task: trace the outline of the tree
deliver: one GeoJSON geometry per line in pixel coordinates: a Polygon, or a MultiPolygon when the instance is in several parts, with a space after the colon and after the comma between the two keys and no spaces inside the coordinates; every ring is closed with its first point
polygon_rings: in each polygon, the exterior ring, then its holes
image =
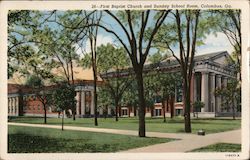
{"type": "Polygon", "coordinates": [[[33,75],[34,76],[30,76],[26,83],[26,85],[30,86],[32,90],[32,93],[34,93],[37,99],[42,103],[44,112],[44,122],[46,125],[47,121],[47,108],[50,104],[51,106],[51,95],[50,91],[46,90],[41,78],[37,76],[33,75]]]}
{"type": "Polygon", "coordinates": [[[192,112],[195,112],[196,110],[197,117],[198,119],[198,112],[201,111],[199,110],[205,106],[206,105],[202,102],[200,101],[196,101],[193,103],[193,107],[194,111],[192,112]]]}
{"type": "Polygon", "coordinates": [[[110,105],[113,105],[113,101],[109,91],[108,90],[106,86],[100,86],[98,89],[97,93],[98,95],[97,103],[100,109],[101,107],[103,110],[104,118],[106,119],[108,112],[108,107],[110,107],[110,105]]]}
{"type": "MultiPolygon", "coordinates": [[[[124,11],[113,12],[106,10],[104,12],[118,24],[125,36],[121,38],[120,31],[115,31],[107,25],[98,22],[93,24],[93,23],[86,24],[80,22],[85,22],[86,16],[82,18],[77,18],[77,25],[66,23],[68,24],[59,24],[65,27],[70,28],[73,30],[80,30],[80,34],[84,28],[91,26],[97,26],[112,34],[120,43],[124,48],[129,56],[131,60],[134,72],[135,72],[136,78],[138,85],[138,92],[140,105],[139,110],[139,137],[145,137],[145,104],[143,84],[143,76],[142,78],[143,68],[144,64],[151,47],[151,45],[155,35],[167,16],[170,10],[164,11],[152,11],[148,10],[144,11],[132,11],[128,10],[124,11]],[[151,36],[150,36],[149,40],[145,40],[145,36],[147,28],[152,28],[151,36]],[[137,34],[139,38],[136,38],[137,34]]],[[[69,18],[69,22],[73,19],[69,18]]],[[[99,12],[98,10],[93,12],[99,12]]],[[[76,13],[76,17],[79,17],[76,13]]],[[[59,21],[55,23],[60,23],[59,21]]]]}
{"type": "Polygon", "coordinates": [[[98,62],[98,66],[101,77],[104,81],[105,82],[104,84],[107,90],[114,101],[116,117],[116,121],[118,121],[118,110],[122,96],[124,92],[128,87],[130,84],[132,80],[130,77],[129,69],[128,68],[129,64],[129,60],[123,48],[116,48],[110,44],[105,45],[107,46],[102,45],[98,47],[97,51],[99,58],[98,62]],[[128,72],[126,77],[122,76],[122,72],[128,72]],[[108,74],[111,70],[112,72],[108,74]]]}
{"type": "MultiPolygon", "coordinates": [[[[97,47],[97,41],[98,31],[99,27],[97,26],[89,26],[87,30],[89,42],[90,42],[91,54],[91,64],[93,72],[94,82],[94,95],[91,96],[94,96],[94,112],[95,126],[99,125],[98,124],[97,117],[97,82],[97,47]]],[[[91,17],[93,17],[86,22],[91,24],[96,23],[98,25],[100,23],[102,16],[102,12],[98,13],[98,12],[94,13],[93,13],[91,17]]]]}
{"type": "Polygon", "coordinates": [[[239,81],[241,81],[241,66],[242,58],[241,60],[242,46],[241,23],[241,11],[239,10],[216,10],[212,12],[212,16],[217,25],[213,26],[216,27],[216,30],[220,31],[225,34],[228,40],[234,49],[233,56],[232,56],[234,60],[235,64],[236,71],[239,81]],[[223,22],[222,20],[223,18],[223,22]]]}
{"type": "Polygon", "coordinates": [[[128,10],[122,11],[118,11],[117,14],[111,11],[105,10],[106,14],[108,14],[118,25],[122,30],[126,38],[121,39],[118,32],[111,30],[107,26],[99,25],[99,26],[108,32],[113,34],[115,36],[125,49],[130,58],[136,78],[137,86],[138,84],[139,108],[139,137],[145,137],[145,103],[144,92],[143,73],[143,69],[145,61],[149,53],[153,39],[159,28],[160,28],[168,14],[170,10],[164,11],[152,11],[148,10],[144,11],[132,11],[128,10]],[[151,35],[148,41],[145,41],[145,36],[147,28],[149,28],[149,18],[153,15],[152,21],[150,21],[150,26],[152,29],[151,35]]]}
{"type": "MultiPolygon", "coordinates": [[[[97,74],[102,78],[104,82],[104,86],[103,89],[109,93],[115,107],[116,118],[115,118],[117,122],[118,120],[118,109],[120,104],[121,98],[124,92],[127,88],[131,81],[131,80],[128,67],[129,65],[129,60],[123,48],[116,48],[112,45],[109,43],[106,45],[102,45],[98,47],[97,48],[96,60],[97,70],[97,74]],[[128,72],[126,77],[122,76],[123,71],[124,72],[128,72]]],[[[87,67],[91,67],[91,56],[87,53],[82,60],[82,62],[83,66],[87,67]]]]}
{"type": "Polygon", "coordinates": [[[132,109],[133,106],[134,112],[134,116],[138,116],[137,114],[137,110],[139,106],[139,102],[138,95],[137,85],[135,81],[132,81],[129,85],[127,89],[124,91],[121,101],[121,105],[126,106],[127,106],[132,109]]]}
{"type": "Polygon", "coordinates": [[[61,111],[63,116],[62,117],[62,129],[63,131],[64,119],[64,112],[72,108],[72,106],[74,106],[76,105],[76,101],[75,98],[76,94],[74,89],[75,88],[67,84],[60,84],[57,89],[54,90],[52,96],[52,101],[55,107],[56,107],[58,108],[56,109],[61,111]]]}
{"type": "Polygon", "coordinates": [[[11,12],[9,13],[8,44],[8,66],[10,69],[8,74],[9,78],[15,73],[17,72],[23,76],[31,76],[26,80],[26,84],[30,86],[38,99],[43,105],[44,113],[44,123],[47,123],[47,118],[46,114],[47,110],[47,107],[49,103],[49,93],[44,89],[45,87],[44,83],[46,83],[55,77],[51,71],[54,66],[53,60],[46,60],[46,55],[42,54],[42,50],[35,45],[33,41],[29,37],[32,29],[28,27],[32,25],[33,21],[31,19],[31,13],[25,11],[21,12],[20,10],[16,12],[11,12]],[[18,17],[21,19],[15,19],[13,15],[20,14],[18,17]]]}
{"type": "Polygon", "coordinates": [[[159,64],[167,59],[168,62],[169,54],[161,54],[159,50],[156,54],[154,54],[149,57],[149,61],[153,64],[150,65],[154,68],[151,69],[153,70],[151,74],[152,78],[153,90],[154,94],[159,98],[162,104],[163,110],[163,114],[164,122],[166,122],[165,111],[166,113],[166,106],[167,108],[169,104],[170,101],[170,103],[171,118],[173,118],[174,110],[174,106],[175,88],[178,82],[179,83],[181,80],[181,76],[177,73],[164,73],[164,71],[160,71],[159,64]]]}
{"type": "Polygon", "coordinates": [[[227,86],[222,86],[221,88],[217,88],[215,92],[215,95],[219,95],[223,98],[222,105],[224,108],[224,109],[228,110],[232,109],[233,115],[233,119],[235,119],[235,114],[237,110],[240,110],[241,106],[241,87],[237,79],[231,79],[227,84],[227,86]]]}
{"type": "Polygon", "coordinates": [[[204,44],[203,40],[206,36],[208,34],[212,31],[215,31],[213,26],[217,23],[210,23],[211,17],[208,13],[210,13],[209,11],[191,10],[176,10],[171,12],[173,20],[169,23],[162,26],[156,37],[154,41],[154,45],[159,47],[161,49],[166,49],[174,56],[176,60],[180,65],[180,70],[182,77],[183,83],[182,81],[183,91],[183,97],[185,128],[185,132],[190,133],[191,131],[190,106],[191,108],[190,97],[190,92],[191,88],[190,87],[194,64],[194,56],[196,51],[196,47],[204,44]]]}
{"type": "MultiPolygon", "coordinates": [[[[69,85],[70,84],[74,84],[73,60],[78,58],[73,45],[74,39],[73,41],[74,35],[67,28],[63,28],[58,25],[60,24],[50,24],[55,22],[52,21],[57,18],[56,11],[13,11],[9,12],[8,44],[8,57],[9,75],[13,74],[13,72],[20,72],[25,75],[35,72],[30,70],[30,68],[36,68],[34,69],[40,68],[38,75],[45,74],[51,74],[55,68],[59,68],[63,69],[63,73],[69,85]],[[21,63],[24,67],[20,67],[21,63]],[[15,18],[16,15],[20,18],[15,18]]],[[[62,80],[60,76],[56,76],[50,77],[50,82],[54,83],[55,82],[62,80]]],[[[75,121],[75,111],[76,107],[72,106],[73,118],[75,121]]],[[[64,24],[63,17],[59,18],[64,24]]]]}

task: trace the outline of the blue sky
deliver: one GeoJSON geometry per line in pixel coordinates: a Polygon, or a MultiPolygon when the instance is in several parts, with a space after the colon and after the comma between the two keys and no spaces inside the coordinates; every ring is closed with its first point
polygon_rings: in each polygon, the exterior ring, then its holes
{"type": "MultiPolygon", "coordinates": [[[[204,41],[205,45],[197,47],[197,51],[196,53],[197,55],[215,52],[222,51],[228,51],[230,54],[233,50],[233,48],[224,34],[218,32],[216,37],[214,34],[212,34],[207,35],[205,40],[204,41]]],[[[99,46],[102,44],[112,43],[113,44],[119,46],[121,45],[114,36],[110,33],[108,33],[102,29],[100,29],[99,32],[98,36],[97,45],[99,46]]],[[[104,16],[102,20],[102,23],[109,27],[111,29],[115,31],[122,39],[126,39],[125,35],[123,31],[119,25],[108,15],[104,13],[104,16]]],[[[90,53],[90,51],[89,42],[86,42],[86,47],[83,49],[90,53]]],[[[153,16],[151,16],[149,20],[149,25],[155,24],[154,23],[153,16]]],[[[49,24],[51,28],[55,28],[59,26],[57,25],[53,23],[49,24]]],[[[154,49],[150,49],[151,53],[150,54],[154,53],[157,51],[154,49]]],[[[174,50],[177,54],[178,56],[178,45],[174,50]]],[[[78,54],[82,55],[82,53],[80,49],[78,49],[77,52],[78,54]]],[[[170,18],[167,18],[167,22],[172,21],[170,16],[170,18]]],[[[135,26],[134,30],[138,29],[135,26]]],[[[59,14],[63,12],[62,10],[59,14]]],[[[46,12],[47,11],[43,12],[46,13],[46,12]]]]}
{"type": "MultiPolygon", "coordinates": [[[[227,38],[223,33],[219,32],[217,32],[217,35],[211,34],[207,35],[205,40],[204,38],[204,42],[206,44],[198,47],[197,46],[197,50],[196,55],[198,55],[215,52],[222,51],[228,51],[230,54],[233,50],[233,48],[229,42],[227,38]]],[[[112,43],[116,45],[120,45],[120,44],[112,34],[100,29],[98,36],[98,40],[97,44],[98,46],[102,44],[112,43]]],[[[105,23],[117,33],[118,33],[121,38],[125,38],[125,33],[124,35],[123,31],[115,21],[109,16],[104,16],[103,20],[103,23],[105,23]]],[[[88,42],[86,44],[86,51],[90,51],[90,48],[88,42]]],[[[153,53],[157,50],[154,49],[151,49],[151,53],[153,53]]],[[[178,49],[177,48],[173,49],[177,52],[178,49]]]]}

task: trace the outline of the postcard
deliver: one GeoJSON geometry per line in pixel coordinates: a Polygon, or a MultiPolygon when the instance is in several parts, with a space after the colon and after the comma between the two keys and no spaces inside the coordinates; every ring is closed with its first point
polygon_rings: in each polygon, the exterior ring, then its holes
{"type": "Polygon", "coordinates": [[[245,0],[235,1],[231,0],[225,1],[174,1],[170,0],[152,1],[97,1],[0,1],[0,19],[1,35],[0,44],[1,58],[1,94],[0,159],[96,159],[100,160],[121,159],[160,159],[249,159],[249,134],[249,76],[249,54],[250,2],[245,0]]]}

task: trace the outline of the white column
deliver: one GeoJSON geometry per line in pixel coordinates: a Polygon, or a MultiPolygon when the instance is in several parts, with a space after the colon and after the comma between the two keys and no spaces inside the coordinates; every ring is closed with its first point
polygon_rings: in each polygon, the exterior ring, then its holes
{"type": "Polygon", "coordinates": [[[11,108],[11,100],[12,99],[8,98],[8,116],[10,114],[11,108]]]}
{"type": "Polygon", "coordinates": [[[193,98],[194,96],[193,102],[197,101],[197,82],[196,77],[194,72],[193,74],[193,98]]]}
{"type": "MultiPolygon", "coordinates": [[[[218,112],[219,111],[220,113],[221,109],[221,96],[217,95],[216,98],[216,109],[217,107],[216,111],[218,112]]],[[[220,88],[221,88],[221,75],[216,75],[216,82],[217,86],[215,87],[220,88]]]]}
{"type": "Polygon", "coordinates": [[[19,99],[20,98],[16,97],[16,116],[20,115],[19,114],[19,99]]]}
{"type": "Polygon", "coordinates": [[[103,108],[101,107],[99,107],[99,115],[103,115],[103,108]]]}
{"type": "Polygon", "coordinates": [[[83,90],[81,93],[81,115],[85,115],[85,93],[83,90]]]}
{"type": "Polygon", "coordinates": [[[225,88],[227,86],[228,78],[226,77],[222,77],[222,83],[225,88]]]}
{"type": "Polygon", "coordinates": [[[80,92],[77,92],[76,97],[77,102],[76,107],[76,115],[79,115],[79,107],[80,103],[78,102],[80,102],[79,95],[80,97],[80,92]]]}
{"type": "Polygon", "coordinates": [[[11,104],[10,102],[11,106],[10,104],[11,109],[10,112],[12,116],[13,114],[13,98],[11,96],[11,104]]]}
{"type": "Polygon", "coordinates": [[[15,97],[12,98],[13,102],[12,101],[13,109],[13,115],[15,115],[16,109],[16,108],[15,104],[16,106],[15,97]]]}
{"type": "Polygon", "coordinates": [[[108,107],[108,115],[111,115],[111,109],[112,108],[108,107]]]}
{"type": "Polygon", "coordinates": [[[210,85],[210,94],[211,100],[210,98],[210,103],[211,107],[210,105],[210,111],[213,112],[215,111],[215,73],[211,73],[210,76],[211,74],[210,85]]]}
{"type": "Polygon", "coordinates": [[[94,91],[91,91],[91,113],[90,111],[91,115],[94,115],[94,91]]]}
{"type": "Polygon", "coordinates": [[[208,110],[208,104],[209,106],[208,99],[209,94],[208,85],[208,72],[202,72],[202,77],[201,92],[201,100],[205,105],[203,109],[202,110],[203,113],[204,111],[207,112],[208,110]]]}

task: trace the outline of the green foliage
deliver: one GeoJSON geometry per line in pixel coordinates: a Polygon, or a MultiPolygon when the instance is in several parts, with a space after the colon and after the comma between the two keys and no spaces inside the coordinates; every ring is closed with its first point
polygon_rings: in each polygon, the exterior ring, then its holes
{"type": "Polygon", "coordinates": [[[75,88],[66,84],[61,84],[60,87],[59,87],[53,91],[52,98],[54,106],[58,109],[56,110],[58,110],[62,111],[72,109],[70,110],[74,110],[76,105],[76,101],[75,98],[76,94],[74,89],[75,88]]]}
{"type": "Polygon", "coordinates": [[[221,88],[217,88],[215,92],[215,95],[221,96],[223,100],[222,103],[223,109],[226,110],[232,109],[233,113],[237,111],[241,111],[241,86],[238,80],[236,79],[232,79],[228,81],[227,86],[222,86],[221,88]]]}
{"type": "MultiPolygon", "coordinates": [[[[75,51],[74,43],[73,37],[75,36],[72,31],[67,28],[59,27],[62,22],[59,17],[62,13],[57,15],[55,11],[10,11],[8,21],[9,25],[8,30],[8,55],[9,75],[11,78],[13,71],[19,72],[25,75],[30,74],[40,74],[41,77],[44,77],[53,81],[59,78],[55,78],[51,72],[53,68],[57,68],[62,67],[64,70],[64,78],[68,80],[73,77],[72,66],[73,60],[77,60],[78,56],[75,51]],[[58,18],[60,22],[57,21],[56,18],[58,18]],[[18,18],[13,18],[17,15],[18,18]]],[[[67,13],[65,11],[65,16],[67,13]]]]}
{"type": "MultiPolygon", "coordinates": [[[[99,74],[114,70],[113,71],[120,69],[122,69],[129,66],[129,60],[123,48],[115,48],[112,44],[108,43],[109,44],[98,46],[97,49],[97,64],[96,62],[97,67],[97,71],[99,74]]],[[[85,68],[90,68],[91,66],[91,55],[89,54],[85,54],[81,61],[82,66],[85,68]]]]}
{"type": "Polygon", "coordinates": [[[161,53],[161,52],[159,49],[157,52],[151,55],[149,55],[148,60],[150,62],[153,64],[157,64],[156,63],[158,64],[166,60],[170,57],[170,55],[165,53],[166,54],[161,53]]]}
{"type": "Polygon", "coordinates": [[[194,107],[196,111],[200,109],[201,108],[202,108],[206,105],[201,101],[196,101],[193,103],[193,107],[194,107]]]}
{"type": "Polygon", "coordinates": [[[106,86],[100,86],[98,89],[97,93],[98,95],[98,100],[97,98],[98,102],[97,103],[99,107],[102,106],[107,106],[114,105],[113,99],[110,93],[110,92],[106,86]]]}
{"type": "Polygon", "coordinates": [[[34,88],[39,88],[43,86],[43,83],[41,78],[37,76],[33,75],[32,75],[29,77],[28,78],[26,82],[26,85],[30,86],[34,88]]]}
{"type": "Polygon", "coordinates": [[[137,85],[136,81],[132,81],[129,86],[127,90],[126,89],[122,97],[121,102],[122,105],[127,106],[139,107],[138,93],[137,89],[137,85]]]}

